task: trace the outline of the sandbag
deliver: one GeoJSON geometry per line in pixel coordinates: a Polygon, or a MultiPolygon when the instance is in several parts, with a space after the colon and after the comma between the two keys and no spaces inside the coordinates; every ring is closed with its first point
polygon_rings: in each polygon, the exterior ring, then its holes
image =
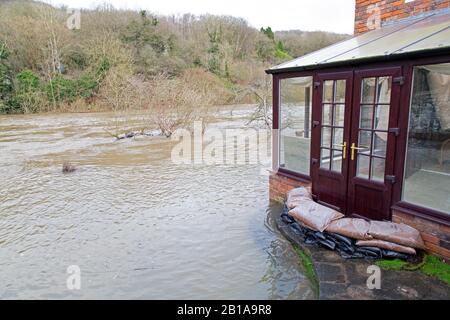
{"type": "Polygon", "coordinates": [[[402,253],[397,252],[389,250],[382,249],[382,255],[383,259],[394,259],[407,260],[409,257],[409,255],[402,253]]]}
{"type": "Polygon", "coordinates": [[[365,258],[376,259],[381,259],[382,257],[381,249],[378,249],[381,251],[378,253],[376,252],[369,247],[358,247],[355,252],[355,253],[359,253],[363,255],[364,255],[365,258]]]}
{"type": "Polygon", "coordinates": [[[390,242],[408,247],[423,249],[425,248],[425,246],[419,231],[407,225],[389,222],[373,221],[370,224],[369,233],[373,238],[390,242]]]}
{"type": "Polygon", "coordinates": [[[363,219],[351,218],[344,218],[331,222],[330,224],[326,229],[327,232],[335,233],[336,234],[343,235],[350,238],[361,240],[370,240],[374,238],[369,234],[370,222],[363,219]]]}
{"type": "Polygon", "coordinates": [[[287,198],[287,202],[286,203],[289,209],[292,209],[300,205],[304,202],[305,199],[310,200],[312,200],[312,197],[311,188],[301,187],[300,188],[292,189],[292,190],[288,192],[287,198]]]}
{"type": "Polygon", "coordinates": [[[319,204],[310,199],[305,199],[300,206],[296,207],[288,212],[289,214],[297,220],[313,230],[323,232],[328,226],[332,221],[342,218],[344,215],[332,209],[319,204]]]}
{"type": "Polygon", "coordinates": [[[404,246],[389,242],[381,240],[360,240],[356,242],[356,246],[363,247],[374,247],[394,251],[411,255],[416,255],[416,250],[413,248],[404,246]]]}

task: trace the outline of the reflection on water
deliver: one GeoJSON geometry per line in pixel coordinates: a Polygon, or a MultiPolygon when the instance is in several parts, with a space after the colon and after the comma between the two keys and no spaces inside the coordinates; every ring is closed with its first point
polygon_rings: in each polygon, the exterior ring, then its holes
{"type": "MultiPolygon", "coordinates": [[[[170,161],[171,142],[165,139],[146,137],[115,142],[104,129],[118,116],[111,114],[65,114],[61,115],[0,116],[0,275],[0,298],[84,298],[213,299],[301,299],[313,297],[307,281],[299,270],[298,261],[289,243],[275,231],[271,213],[281,209],[268,201],[268,178],[258,165],[234,166],[174,166],[170,161]],[[70,264],[81,267],[81,291],[71,291],[66,288],[67,268],[70,264]],[[74,174],[61,174],[61,164],[68,159],[79,168],[74,174]]],[[[216,127],[242,126],[244,112],[234,112],[234,119],[218,120],[216,127]]]]}

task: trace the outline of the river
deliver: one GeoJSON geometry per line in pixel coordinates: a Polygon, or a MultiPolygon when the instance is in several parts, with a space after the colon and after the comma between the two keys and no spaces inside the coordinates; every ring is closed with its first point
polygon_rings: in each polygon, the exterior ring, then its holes
{"type": "MultiPolygon", "coordinates": [[[[290,245],[276,230],[272,217],[281,207],[268,199],[268,175],[261,164],[232,165],[174,165],[170,157],[174,143],[165,138],[143,137],[116,141],[108,132],[122,120],[132,126],[140,120],[139,115],[129,116],[112,113],[86,113],[78,114],[10,115],[0,117],[0,299],[313,299],[309,283],[301,271],[298,258],[290,245]],[[67,284],[69,265],[80,269],[80,289],[70,290],[67,284]],[[70,174],[63,174],[61,168],[65,160],[73,163],[78,169],[70,174]]],[[[212,125],[218,128],[244,127],[248,109],[226,110],[218,113],[212,125]]]]}

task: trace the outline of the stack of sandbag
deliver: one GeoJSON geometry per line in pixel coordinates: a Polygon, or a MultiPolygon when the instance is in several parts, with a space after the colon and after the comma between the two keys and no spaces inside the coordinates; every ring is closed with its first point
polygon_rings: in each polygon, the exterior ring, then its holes
{"type": "Polygon", "coordinates": [[[406,259],[410,256],[416,254],[416,249],[424,249],[424,244],[419,232],[410,226],[389,222],[370,221],[354,218],[344,218],[343,214],[313,201],[310,190],[304,187],[290,190],[282,217],[283,221],[291,226],[298,234],[302,236],[305,243],[320,245],[332,250],[336,250],[345,258],[395,258],[406,259]]]}
{"type": "Polygon", "coordinates": [[[372,221],[370,223],[369,235],[373,237],[373,240],[365,241],[360,241],[355,244],[358,246],[369,246],[382,248],[411,255],[416,255],[416,249],[424,249],[425,247],[424,243],[419,231],[412,227],[407,225],[390,222],[372,221]]]}
{"type": "Polygon", "coordinates": [[[310,199],[305,198],[302,204],[296,207],[289,211],[289,215],[290,215],[297,221],[310,229],[322,232],[334,221],[340,219],[344,217],[344,215],[334,210],[319,204],[310,199]]]}
{"type": "Polygon", "coordinates": [[[286,204],[289,209],[293,209],[299,206],[306,200],[312,200],[312,193],[311,188],[300,187],[300,188],[293,189],[288,193],[287,198],[286,204]]]}

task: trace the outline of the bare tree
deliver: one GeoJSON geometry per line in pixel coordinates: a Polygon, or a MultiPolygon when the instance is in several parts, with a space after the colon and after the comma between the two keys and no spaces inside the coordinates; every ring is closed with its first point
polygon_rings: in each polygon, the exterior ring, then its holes
{"type": "Polygon", "coordinates": [[[250,119],[247,123],[247,125],[254,123],[261,124],[266,127],[270,128],[272,124],[272,103],[271,80],[269,76],[265,76],[264,78],[256,81],[250,85],[241,92],[241,95],[248,95],[253,96],[257,103],[256,107],[252,114],[251,113],[250,119]]]}
{"type": "Polygon", "coordinates": [[[152,121],[161,131],[166,137],[170,137],[176,129],[183,128],[190,129],[194,121],[198,120],[202,120],[204,125],[209,121],[210,115],[210,106],[213,100],[209,93],[195,88],[182,78],[175,78],[171,79],[164,75],[160,75],[151,82],[149,101],[151,108],[152,121]]]}

